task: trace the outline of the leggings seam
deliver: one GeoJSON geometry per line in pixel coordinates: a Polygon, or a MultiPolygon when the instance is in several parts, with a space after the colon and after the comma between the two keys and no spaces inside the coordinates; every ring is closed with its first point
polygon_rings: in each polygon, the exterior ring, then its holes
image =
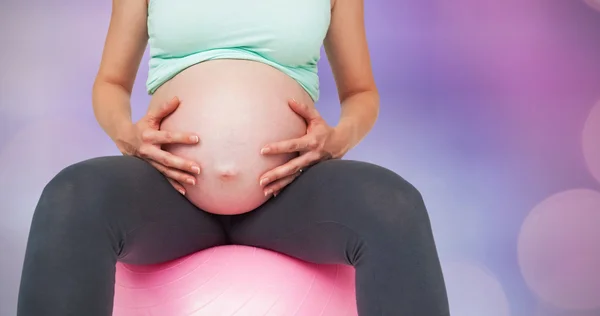
{"type": "MultiPolygon", "coordinates": [[[[344,224],[340,223],[336,221],[320,221],[313,224],[319,225],[324,224],[336,224],[348,230],[354,234],[360,239],[368,250],[371,248],[366,240],[362,238],[360,234],[350,227],[344,224]]],[[[311,229],[307,227],[299,230],[282,237],[275,238],[272,240],[276,242],[279,240],[287,239],[294,235],[305,231],[311,229]]],[[[377,300],[379,304],[381,315],[383,315],[383,305],[381,301],[381,297],[377,294],[377,300]]],[[[372,269],[367,269],[372,280],[375,285],[376,281],[372,269]]]]}
{"type": "Polygon", "coordinates": [[[123,250],[126,244],[127,244],[127,240],[131,234],[140,229],[148,225],[149,224],[155,224],[160,222],[147,222],[145,223],[140,225],[124,233],[123,238],[120,242],[120,253],[118,254],[118,258],[122,258],[122,257],[126,256],[127,253],[123,253],[123,250]]]}

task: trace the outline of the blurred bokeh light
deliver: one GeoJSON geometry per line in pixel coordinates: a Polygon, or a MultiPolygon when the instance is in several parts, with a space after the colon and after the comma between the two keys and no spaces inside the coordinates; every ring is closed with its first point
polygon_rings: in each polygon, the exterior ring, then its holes
{"type": "Polygon", "coordinates": [[[502,285],[492,273],[477,263],[469,262],[452,262],[444,266],[444,272],[446,276],[448,294],[451,304],[451,314],[462,316],[510,316],[510,306],[502,285]]]}
{"type": "Polygon", "coordinates": [[[584,2],[588,4],[591,7],[599,11],[600,11],[600,0],[584,0],[584,2]]]}
{"type": "Polygon", "coordinates": [[[600,236],[600,192],[587,189],[575,189],[556,194],[544,200],[533,209],[524,222],[520,233],[518,246],[519,262],[524,278],[531,289],[545,301],[562,308],[592,310],[600,307],[600,236]]]}
{"type": "Polygon", "coordinates": [[[590,172],[599,183],[600,181],[600,101],[591,110],[588,118],[585,123],[583,130],[582,145],[583,143],[583,150],[585,161],[590,172]]]}

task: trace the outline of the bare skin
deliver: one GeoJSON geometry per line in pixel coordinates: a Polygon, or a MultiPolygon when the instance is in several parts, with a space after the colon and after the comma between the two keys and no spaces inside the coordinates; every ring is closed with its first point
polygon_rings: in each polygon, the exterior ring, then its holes
{"type": "Polygon", "coordinates": [[[228,60],[222,59],[200,63],[186,69],[157,90],[149,104],[152,109],[177,96],[181,102],[177,110],[162,122],[160,130],[174,132],[192,131],[200,136],[200,143],[196,145],[163,145],[163,149],[174,155],[197,162],[202,170],[201,175],[194,175],[194,182],[182,183],[187,199],[204,211],[220,214],[239,214],[253,210],[266,201],[271,195],[265,195],[258,181],[261,174],[279,166],[298,156],[297,152],[266,156],[260,154],[261,148],[269,143],[300,137],[306,133],[306,122],[287,105],[287,99],[294,98],[312,106],[312,100],[303,88],[293,79],[276,69],[259,62],[243,60],[228,60]]]}
{"type": "MultiPolygon", "coordinates": [[[[298,171],[322,160],[340,158],[349,150],[358,144],[372,127],[378,115],[379,98],[372,73],[364,25],[363,0],[358,0],[332,1],[331,23],[324,44],[334,75],[342,108],[340,120],[336,126],[329,126],[320,116],[312,104],[304,100],[289,103],[289,109],[304,119],[307,129],[304,134],[281,140],[270,140],[256,148],[257,154],[268,155],[282,155],[291,154],[292,159],[285,159],[268,170],[264,170],[254,179],[263,190],[263,195],[277,194],[298,175],[298,171]]],[[[125,155],[134,155],[146,160],[166,176],[174,187],[183,194],[187,194],[192,182],[197,182],[198,168],[202,174],[201,162],[175,154],[163,148],[167,144],[178,144],[190,146],[201,146],[203,135],[187,130],[160,130],[162,120],[176,111],[179,104],[178,95],[150,106],[147,115],[136,123],[131,120],[130,95],[137,71],[148,40],[146,23],[147,11],[147,0],[113,0],[113,9],[100,68],[93,88],[93,106],[98,122],[125,155]]]]}

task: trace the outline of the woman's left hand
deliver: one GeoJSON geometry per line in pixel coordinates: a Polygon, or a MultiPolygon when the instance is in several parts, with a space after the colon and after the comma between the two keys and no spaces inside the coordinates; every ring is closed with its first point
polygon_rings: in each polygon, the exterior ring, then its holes
{"type": "Polygon", "coordinates": [[[348,150],[349,145],[348,138],[333,127],[329,126],[314,107],[310,107],[291,99],[288,103],[291,109],[305,119],[307,123],[307,130],[306,135],[296,139],[287,140],[275,143],[269,144],[262,148],[261,154],[266,155],[270,155],[299,152],[299,156],[282,165],[271,170],[263,174],[260,178],[260,184],[264,189],[265,196],[273,195],[276,196],[285,186],[289,184],[302,173],[303,169],[324,160],[341,158],[348,150]]]}

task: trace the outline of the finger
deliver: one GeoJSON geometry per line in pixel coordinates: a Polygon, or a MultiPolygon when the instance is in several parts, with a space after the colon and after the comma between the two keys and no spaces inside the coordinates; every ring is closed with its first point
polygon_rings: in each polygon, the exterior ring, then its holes
{"type": "Polygon", "coordinates": [[[184,187],[181,184],[174,180],[167,178],[167,179],[176,190],[183,195],[186,195],[186,191],[184,187]]]}
{"type": "Polygon", "coordinates": [[[259,181],[259,185],[266,187],[267,185],[276,181],[295,174],[298,173],[301,168],[307,167],[319,161],[321,158],[320,154],[316,152],[309,152],[293,159],[283,165],[273,169],[267,172],[261,177],[259,181]]]}
{"type": "Polygon", "coordinates": [[[176,132],[163,131],[151,129],[146,129],[142,134],[142,140],[154,144],[197,144],[199,141],[199,137],[196,135],[190,133],[176,132]]]}
{"type": "Polygon", "coordinates": [[[148,116],[152,119],[158,121],[160,121],[172,113],[176,110],[180,103],[179,99],[177,97],[173,97],[172,99],[166,102],[162,105],[159,107],[155,108],[148,113],[148,116]]]}
{"type": "Polygon", "coordinates": [[[169,179],[175,181],[179,183],[186,183],[190,185],[196,185],[196,178],[193,176],[182,171],[167,167],[155,161],[149,161],[152,166],[158,170],[169,179]]]}
{"type": "Polygon", "coordinates": [[[272,194],[275,196],[286,186],[293,182],[300,174],[301,173],[295,173],[295,174],[287,176],[274,182],[264,189],[264,196],[268,196],[272,194]]]}
{"type": "Polygon", "coordinates": [[[186,191],[184,187],[177,181],[171,178],[170,178],[166,175],[168,172],[168,168],[165,167],[153,161],[148,161],[151,165],[164,175],[171,185],[179,192],[183,195],[185,195],[186,191]]]}
{"type": "Polygon", "coordinates": [[[317,148],[319,144],[318,140],[312,135],[307,135],[296,139],[286,140],[279,142],[267,145],[261,149],[261,154],[275,154],[292,153],[302,151],[306,151],[313,150],[317,148]]]}
{"type": "Polygon", "coordinates": [[[140,155],[142,158],[151,160],[159,163],[167,167],[177,169],[183,171],[189,172],[193,174],[199,175],[201,172],[200,166],[196,163],[192,161],[187,160],[175,155],[161,149],[157,146],[153,145],[143,145],[139,151],[140,155]]]}
{"type": "Polygon", "coordinates": [[[319,113],[316,108],[312,106],[308,106],[307,104],[301,103],[295,100],[296,99],[292,99],[288,102],[290,107],[290,108],[296,113],[303,117],[306,121],[310,121],[321,117],[319,113]]]}

